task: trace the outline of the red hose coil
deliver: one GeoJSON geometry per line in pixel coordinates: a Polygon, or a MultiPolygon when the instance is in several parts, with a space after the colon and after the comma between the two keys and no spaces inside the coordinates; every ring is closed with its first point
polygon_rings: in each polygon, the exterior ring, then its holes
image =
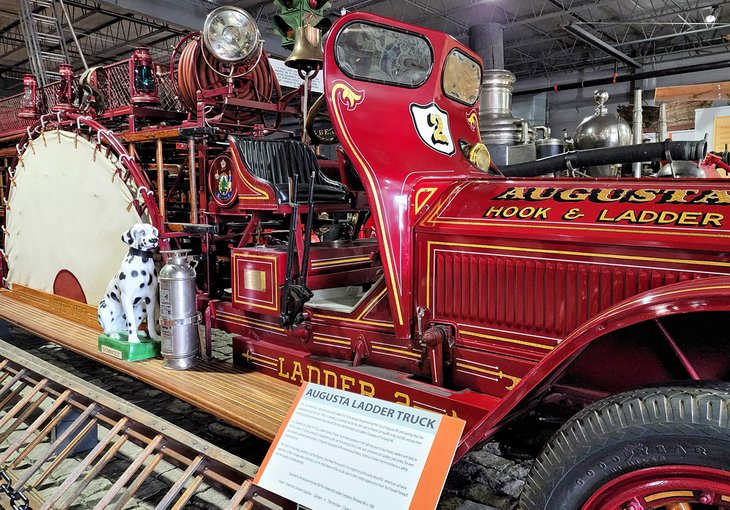
{"type": "MultiPolygon", "coordinates": [[[[223,64],[217,60],[203,47],[199,38],[193,38],[182,48],[177,66],[177,87],[181,103],[192,114],[197,115],[197,91],[226,87],[226,71],[223,64]],[[216,66],[215,70],[210,66],[216,66]]],[[[259,61],[251,71],[244,75],[233,79],[233,97],[238,99],[271,102],[281,96],[281,90],[277,79],[270,66],[266,53],[262,51],[259,61]]],[[[253,110],[224,108],[222,104],[205,115],[210,116],[219,115],[228,122],[251,124],[264,121],[262,112],[253,110]]],[[[243,65],[233,71],[234,76],[246,71],[243,65]]]]}

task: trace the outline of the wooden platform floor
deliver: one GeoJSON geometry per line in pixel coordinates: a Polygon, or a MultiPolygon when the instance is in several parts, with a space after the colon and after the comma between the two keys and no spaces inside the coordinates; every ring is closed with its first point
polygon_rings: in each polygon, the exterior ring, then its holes
{"type": "Polygon", "coordinates": [[[119,360],[100,353],[97,347],[98,330],[71,320],[52,315],[14,297],[11,291],[0,291],[0,317],[47,340],[105,364],[187,402],[233,425],[269,441],[273,439],[297,392],[297,387],[257,372],[248,372],[235,368],[229,363],[218,361],[200,362],[195,368],[185,371],[163,370],[161,358],[132,363],[119,360]]]}

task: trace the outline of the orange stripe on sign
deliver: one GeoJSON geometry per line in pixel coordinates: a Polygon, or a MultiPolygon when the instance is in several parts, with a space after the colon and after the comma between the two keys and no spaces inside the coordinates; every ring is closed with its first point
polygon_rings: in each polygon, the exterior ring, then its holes
{"type": "Polygon", "coordinates": [[[465,425],[463,420],[447,416],[443,416],[414,494],[409,510],[420,510],[435,509],[441,494],[444,483],[450,469],[453,457],[465,425]],[[447,458],[450,462],[444,462],[447,458]]]}
{"type": "Polygon", "coordinates": [[[271,457],[275,451],[282,436],[288,425],[293,414],[305,392],[308,385],[308,383],[304,382],[301,387],[294,400],[273,441],[259,469],[253,482],[257,486],[271,457]]]}

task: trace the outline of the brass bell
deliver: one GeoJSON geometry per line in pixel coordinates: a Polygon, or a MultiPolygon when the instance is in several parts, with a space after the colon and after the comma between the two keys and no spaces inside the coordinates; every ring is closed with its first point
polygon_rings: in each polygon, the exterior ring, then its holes
{"type": "Polygon", "coordinates": [[[295,29],[293,50],[290,56],[286,59],[285,64],[289,67],[305,71],[311,71],[322,65],[324,56],[322,49],[322,34],[321,30],[310,25],[306,25],[295,29]]]}

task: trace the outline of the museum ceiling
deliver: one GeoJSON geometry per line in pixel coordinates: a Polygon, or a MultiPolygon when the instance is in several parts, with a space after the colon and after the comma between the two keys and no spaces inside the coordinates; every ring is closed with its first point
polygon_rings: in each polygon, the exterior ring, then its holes
{"type": "MultiPolygon", "coordinates": [[[[504,27],[504,65],[522,80],[532,77],[554,77],[572,70],[615,70],[621,73],[650,70],[661,66],[686,67],[698,63],[727,58],[730,48],[730,5],[721,0],[420,0],[334,0],[330,15],[336,17],[345,10],[363,10],[446,32],[467,43],[469,27],[477,24],[498,23],[504,27]]],[[[89,65],[99,65],[127,56],[136,46],[149,46],[157,62],[166,62],[173,44],[198,20],[216,5],[233,4],[248,9],[261,23],[263,32],[268,30],[277,7],[271,1],[241,0],[232,2],[199,0],[104,0],[63,0],[89,65]]],[[[57,67],[61,46],[54,24],[53,4],[47,0],[0,0],[0,91],[5,94],[18,93],[22,77],[30,68],[23,30],[19,21],[19,1],[25,2],[41,34],[39,50],[46,55],[48,69],[57,67]]],[[[81,69],[81,62],[64,18],[62,33],[69,57],[75,68],[81,69]]]]}

